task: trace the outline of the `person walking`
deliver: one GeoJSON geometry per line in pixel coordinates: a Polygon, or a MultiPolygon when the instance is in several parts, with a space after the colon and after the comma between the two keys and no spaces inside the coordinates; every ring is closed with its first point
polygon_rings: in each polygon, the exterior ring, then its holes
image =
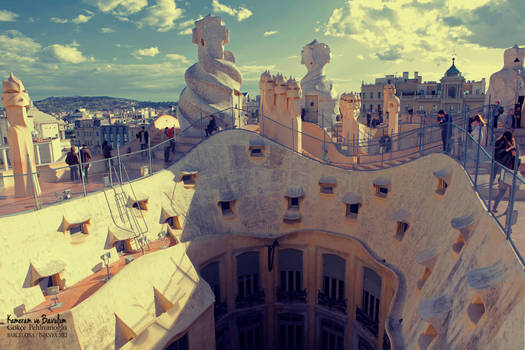
{"type": "Polygon", "coordinates": [[[504,108],[500,105],[500,101],[496,99],[496,103],[493,107],[492,115],[493,121],[493,128],[498,128],[498,117],[504,113],[504,108]]]}
{"type": "Polygon", "coordinates": [[[80,163],[78,154],[76,151],[76,147],[72,146],[70,150],[71,151],[67,153],[65,161],[68,165],[70,169],[70,178],[72,182],[79,180],[79,163],[80,163]]]}
{"type": "Polygon", "coordinates": [[[449,145],[450,135],[452,132],[452,128],[451,122],[452,124],[452,118],[442,110],[441,109],[438,113],[437,121],[441,128],[441,132],[443,147],[443,151],[446,152],[449,150],[449,145]]]}
{"type": "Polygon", "coordinates": [[[105,164],[106,170],[110,170],[109,169],[111,166],[111,160],[112,154],[111,156],[112,146],[105,140],[102,145],[103,155],[106,161],[105,164]]]}
{"type": "MultiPolygon", "coordinates": [[[[147,148],[148,143],[149,139],[149,135],[144,126],[143,125],[140,132],[136,134],[136,136],[140,141],[140,149],[142,150],[146,150],[147,148]]],[[[147,153],[148,152],[144,151],[141,153],[142,159],[147,158],[147,153]]]]}
{"type": "MultiPolygon", "coordinates": [[[[514,169],[516,153],[515,143],[515,139],[510,131],[506,131],[498,140],[499,141],[497,158],[499,163],[504,166],[508,169],[512,170],[514,169]]],[[[512,174],[505,169],[502,169],[498,182],[498,192],[495,198],[493,207],[492,211],[496,213],[498,212],[497,208],[501,200],[504,196],[507,190],[511,191],[512,183],[513,179],[512,174]]]]}
{"type": "Polygon", "coordinates": [[[86,184],[88,183],[88,171],[90,166],[90,162],[92,158],[92,155],[86,144],[82,144],[82,148],[80,151],[80,159],[82,163],[82,168],[81,177],[82,175],[86,184]]]}

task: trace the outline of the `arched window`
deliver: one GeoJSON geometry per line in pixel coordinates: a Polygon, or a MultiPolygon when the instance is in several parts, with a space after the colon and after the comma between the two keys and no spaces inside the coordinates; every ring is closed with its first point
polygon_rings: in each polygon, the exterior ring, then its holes
{"type": "Polygon", "coordinates": [[[344,313],[346,312],[345,289],[345,259],[344,259],[332,254],[323,254],[323,276],[322,291],[319,292],[319,304],[327,306],[331,308],[333,307],[338,310],[344,313]]]}
{"type": "Polygon", "coordinates": [[[368,329],[375,335],[377,336],[378,331],[379,313],[382,281],[380,276],[373,270],[365,267],[363,273],[362,309],[357,311],[357,319],[368,329]]]}
{"type": "Polygon", "coordinates": [[[303,291],[302,282],[303,258],[303,252],[296,249],[284,249],[279,251],[279,288],[277,292],[277,297],[278,301],[293,300],[306,301],[306,291],[303,291]]]}
{"type": "Polygon", "coordinates": [[[220,281],[219,266],[219,262],[213,262],[206,265],[205,267],[201,269],[200,273],[202,277],[210,286],[215,296],[216,303],[221,303],[220,288],[220,281]]]}
{"type": "Polygon", "coordinates": [[[259,293],[259,253],[255,251],[251,251],[238,255],[236,259],[237,266],[238,293],[236,302],[238,306],[244,306],[244,304],[252,304],[264,301],[264,294],[259,293]]]}

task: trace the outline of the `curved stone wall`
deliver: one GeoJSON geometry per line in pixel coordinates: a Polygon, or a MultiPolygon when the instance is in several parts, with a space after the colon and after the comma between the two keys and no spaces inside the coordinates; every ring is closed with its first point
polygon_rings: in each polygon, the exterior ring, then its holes
{"type": "MultiPolygon", "coordinates": [[[[525,286],[522,268],[515,258],[508,242],[493,220],[488,216],[460,165],[445,155],[432,154],[404,165],[378,171],[361,172],[349,171],[327,166],[294,153],[266,139],[262,139],[263,157],[250,156],[250,143],[261,136],[242,130],[233,130],[219,133],[203,142],[168,170],[133,183],[133,190],[149,195],[148,209],[145,214],[150,239],[154,240],[163,227],[163,209],[178,212],[182,230],[177,232],[183,242],[192,242],[200,238],[236,234],[272,239],[290,233],[312,230],[327,231],[361,241],[379,261],[383,261],[398,275],[399,285],[388,314],[386,327],[394,349],[411,349],[428,343],[429,348],[520,348],[523,343],[522,321],[525,308],[523,297],[525,286]],[[480,273],[472,272],[495,265],[499,267],[489,270],[498,276],[497,283],[485,285],[473,282],[480,273]],[[346,201],[355,197],[349,192],[361,197],[357,220],[345,219],[346,201]],[[320,193],[320,179],[330,177],[335,184],[333,194],[320,193]],[[292,216],[287,216],[289,195],[301,195],[298,208],[292,216]],[[439,181],[435,173],[446,175],[448,186],[443,194],[436,193],[439,181]],[[218,204],[222,201],[232,201],[232,213],[224,217],[218,204]],[[195,174],[195,189],[181,182],[181,174],[195,174]],[[448,306],[428,309],[435,299],[446,300],[448,306]],[[399,225],[404,222],[409,225],[400,235],[399,225]]],[[[0,313],[5,315],[23,303],[28,310],[42,301],[40,287],[23,288],[31,262],[48,260],[58,257],[66,264],[66,287],[91,274],[104,250],[108,227],[118,222],[115,202],[110,190],[94,194],[31,213],[2,218],[0,228],[1,245],[0,258],[0,313]],[[76,220],[90,218],[90,233],[83,242],[73,242],[60,230],[64,216],[76,220]]]]}

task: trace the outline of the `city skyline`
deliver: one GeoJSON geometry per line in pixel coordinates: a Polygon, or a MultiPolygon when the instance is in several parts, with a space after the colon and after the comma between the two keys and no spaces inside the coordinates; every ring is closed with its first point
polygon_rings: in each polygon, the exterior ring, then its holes
{"type": "Polygon", "coordinates": [[[516,0],[493,2],[488,1],[402,0],[384,2],[379,0],[325,1],[322,6],[318,2],[274,1],[265,2],[218,0],[195,1],[153,0],[86,0],[64,3],[53,8],[40,2],[19,1],[0,6],[0,48],[5,55],[0,63],[0,78],[6,79],[12,70],[24,82],[32,99],[37,100],[52,96],[110,96],[153,101],[177,101],[185,84],[183,72],[197,60],[197,46],[190,41],[193,22],[209,13],[220,16],[230,32],[230,42],[225,49],[233,53],[243,77],[242,90],[254,95],[259,93],[258,82],[261,73],[267,69],[300,79],[305,75],[306,69],[300,62],[300,53],[304,45],[315,39],[331,47],[332,58],[326,69],[327,77],[332,80],[338,93],[360,90],[361,81],[370,82],[384,75],[418,71],[424,80],[439,80],[455,55],[456,65],[468,80],[487,78],[502,67],[503,48],[525,43],[525,25],[519,21],[519,14],[524,12],[525,4],[516,0]]]}

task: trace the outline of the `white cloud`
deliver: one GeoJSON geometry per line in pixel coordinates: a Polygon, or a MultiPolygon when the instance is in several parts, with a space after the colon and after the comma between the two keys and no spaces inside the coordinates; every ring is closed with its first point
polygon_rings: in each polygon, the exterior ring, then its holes
{"type": "Polygon", "coordinates": [[[447,65],[454,51],[475,52],[488,49],[509,47],[516,43],[522,43],[524,39],[525,25],[520,16],[525,12],[525,1],[521,0],[394,0],[387,1],[377,0],[349,0],[342,6],[334,9],[329,19],[322,27],[322,32],[328,36],[350,38],[359,43],[380,60],[397,62],[417,60],[436,64],[444,61],[447,65]]]}
{"type": "Polygon", "coordinates": [[[105,13],[109,13],[110,12],[115,15],[122,16],[127,16],[139,12],[143,9],[148,5],[148,0],[85,0],[85,2],[97,7],[101,11],[105,13]]]}
{"type": "Polygon", "coordinates": [[[239,22],[244,20],[252,16],[252,11],[246,8],[241,6],[237,9],[232,8],[227,5],[219,3],[219,1],[217,0],[212,0],[212,11],[215,13],[224,13],[234,17],[236,17],[239,22]]]}
{"type": "Polygon", "coordinates": [[[20,16],[19,15],[11,11],[7,10],[0,10],[0,22],[12,22],[16,21],[16,18],[20,16]]]}
{"type": "Polygon", "coordinates": [[[51,22],[63,24],[64,23],[68,23],[68,20],[66,19],[64,19],[56,17],[51,17],[50,20],[51,22]]]}
{"type": "Polygon", "coordinates": [[[81,51],[77,49],[78,43],[74,42],[70,45],[54,44],[44,48],[42,51],[42,57],[44,61],[51,62],[55,61],[68,63],[72,63],[76,64],[88,61],[94,61],[93,57],[88,58],[83,55],[81,51]]]}
{"type": "Polygon", "coordinates": [[[156,28],[157,31],[162,32],[168,31],[174,28],[175,24],[174,21],[181,17],[182,13],[182,10],[176,7],[176,4],[174,0],[156,0],[156,4],[149,7],[145,10],[146,15],[140,20],[136,23],[139,27],[146,26],[156,28]]]}
{"type": "Polygon", "coordinates": [[[102,27],[100,31],[102,32],[100,33],[111,33],[115,32],[115,30],[111,28],[107,27],[102,27]]]}
{"type": "Polygon", "coordinates": [[[239,70],[243,73],[249,74],[252,73],[260,73],[260,74],[267,70],[271,70],[275,68],[275,65],[241,65],[243,66],[238,66],[239,70]]]}
{"type": "Polygon", "coordinates": [[[88,22],[92,17],[93,16],[89,15],[79,14],[77,17],[72,19],[71,22],[76,23],[74,24],[79,24],[88,22]]]}
{"type": "Polygon", "coordinates": [[[2,52],[2,60],[0,60],[0,66],[3,65],[8,66],[13,63],[35,62],[39,52],[41,49],[41,45],[17,30],[8,30],[1,34],[0,35],[0,52],[2,52]]]}
{"type": "Polygon", "coordinates": [[[166,54],[166,58],[168,58],[175,61],[179,61],[185,64],[191,63],[190,62],[185,56],[178,54],[166,54]]]}
{"type": "Polygon", "coordinates": [[[274,35],[278,33],[280,31],[267,31],[263,33],[264,37],[266,37],[274,35]]]}
{"type": "Polygon", "coordinates": [[[194,32],[193,31],[191,27],[180,31],[179,32],[178,34],[181,35],[190,35],[194,32]]]}
{"type": "Polygon", "coordinates": [[[133,52],[132,55],[139,59],[142,59],[142,57],[153,57],[159,54],[160,52],[158,48],[159,47],[151,47],[149,48],[143,49],[139,49],[133,52]]]}
{"type": "Polygon", "coordinates": [[[86,14],[80,14],[76,17],[70,20],[62,18],[56,17],[51,17],[49,20],[52,22],[62,24],[72,22],[70,23],[80,24],[88,22],[93,16],[93,12],[86,10],[85,9],[86,14]]]}

